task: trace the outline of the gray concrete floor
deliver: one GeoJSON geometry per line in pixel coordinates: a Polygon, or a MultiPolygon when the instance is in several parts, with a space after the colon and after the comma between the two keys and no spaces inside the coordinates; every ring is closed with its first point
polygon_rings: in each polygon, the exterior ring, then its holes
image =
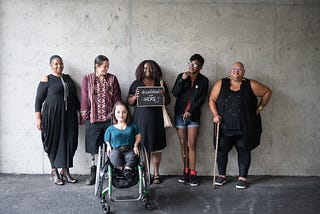
{"type": "MultiPolygon", "coordinates": [[[[239,214],[258,213],[287,213],[293,214],[297,213],[312,214],[320,212],[320,177],[283,177],[261,176],[253,176],[249,177],[249,188],[242,190],[235,189],[236,177],[232,177],[230,181],[223,186],[213,189],[211,177],[200,177],[200,185],[197,187],[191,187],[177,182],[177,177],[169,176],[164,179],[163,184],[151,186],[153,211],[146,210],[142,201],[134,202],[116,202],[110,203],[112,213],[150,213],[154,214],[209,213],[235,213],[239,214]]],[[[49,175],[28,175],[0,174],[0,213],[25,213],[40,214],[44,213],[48,214],[55,213],[103,213],[98,200],[94,195],[94,187],[85,185],[85,176],[74,176],[80,179],[79,183],[60,186],[54,185],[49,175]]],[[[129,189],[120,189],[128,194],[137,192],[137,186],[129,189]]]]}

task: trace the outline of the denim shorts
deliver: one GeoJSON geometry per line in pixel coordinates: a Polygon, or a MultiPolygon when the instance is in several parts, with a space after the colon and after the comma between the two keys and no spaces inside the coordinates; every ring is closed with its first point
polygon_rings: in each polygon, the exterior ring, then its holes
{"type": "Polygon", "coordinates": [[[186,120],[186,124],[185,122],[184,124],[183,115],[175,115],[174,118],[174,123],[176,128],[183,128],[186,126],[184,125],[185,123],[188,128],[197,127],[201,126],[200,125],[200,121],[194,121],[189,118],[186,120]]]}

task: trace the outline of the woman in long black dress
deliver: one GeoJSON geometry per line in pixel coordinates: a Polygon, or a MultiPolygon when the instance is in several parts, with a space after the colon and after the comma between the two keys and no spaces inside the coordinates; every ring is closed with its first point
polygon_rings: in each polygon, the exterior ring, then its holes
{"type": "MultiPolygon", "coordinates": [[[[138,66],[136,70],[136,80],[132,83],[130,87],[129,92],[127,99],[128,105],[134,105],[133,121],[138,125],[140,130],[142,138],[141,139],[141,144],[144,145],[149,155],[152,154],[152,158],[154,173],[153,183],[157,184],[161,183],[159,172],[159,168],[161,160],[161,150],[166,147],[166,136],[165,131],[162,111],[162,107],[140,107],[136,105],[137,99],[139,92],[137,91],[137,87],[142,86],[161,86],[160,81],[162,76],[162,72],[159,66],[155,61],[151,60],[143,60],[138,66]]],[[[170,102],[170,97],[168,93],[168,89],[166,84],[163,80],[164,91],[161,91],[165,97],[165,105],[168,105],[170,102]]]]}
{"type": "Polygon", "coordinates": [[[77,112],[80,107],[80,103],[78,99],[74,83],[69,75],[62,73],[64,67],[62,58],[54,54],[50,59],[50,64],[52,73],[42,78],[38,86],[35,104],[36,120],[37,128],[41,130],[41,134],[44,150],[48,155],[52,169],[52,174],[55,185],[64,185],[64,178],[72,184],[78,181],[70,175],[69,168],[73,166],[73,158],[78,145],[78,121],[77,112]],[[62,170],[58,173],[58,168],[62,168],[62,170]]]}

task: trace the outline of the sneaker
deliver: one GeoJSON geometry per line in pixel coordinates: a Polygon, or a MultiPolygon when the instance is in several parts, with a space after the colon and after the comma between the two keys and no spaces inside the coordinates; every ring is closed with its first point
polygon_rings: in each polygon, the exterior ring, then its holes
{"type": "Polygon", "coordinates": [[[247,188],[247,182],[242,180],[238,180],[236,187],[238,189],[243,189],[247,188]]]}
{"type": "Polygon", "coordinates": [[[198,186],[199,185],[197,175],[190,175],[189,182],[191,187],[192,186],[198,186]]]}
{"type": "Polygon", "coordinates": [[[225,185],[223,184],[227,182],[227,177],[223,177],[219,176],[217,177],[216,177],[215,181],[215,185],[221,186],[225,185]]]}
{"type": "Polygon", "coordinates": [[[189,180],[189,174],[184,172],[182,177],[180,177],[178,181],[181,183],[187,183],[189,180]]]}

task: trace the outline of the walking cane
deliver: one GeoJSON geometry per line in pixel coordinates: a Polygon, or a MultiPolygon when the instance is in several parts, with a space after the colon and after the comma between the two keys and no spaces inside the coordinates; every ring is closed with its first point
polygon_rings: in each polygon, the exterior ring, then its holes
{"type": "MultiPolygon", "coordinates": [[[[188,144],[187,140],[188,132],[187,128],[188,130],[186,123],[186,119],[184,119],[184,136],[183,140],[184,146],[184,173],[185,171],[185,170],[188,166],[189,168],[187,161],[188,163],[188,155],[187,142],[188,144]]],[[[185,186],[187,182],[187,181],[186,179],[184,182],[185,186]]]]}
{"type": "Polygon", "coordinates": [[[219,136],[220,122],[218,122],[216,126],[216,142],[215,151],[214,166],[213,181],[213,187],[215,188],[216,171],[217,160],[218,146],[219,136]]]}

